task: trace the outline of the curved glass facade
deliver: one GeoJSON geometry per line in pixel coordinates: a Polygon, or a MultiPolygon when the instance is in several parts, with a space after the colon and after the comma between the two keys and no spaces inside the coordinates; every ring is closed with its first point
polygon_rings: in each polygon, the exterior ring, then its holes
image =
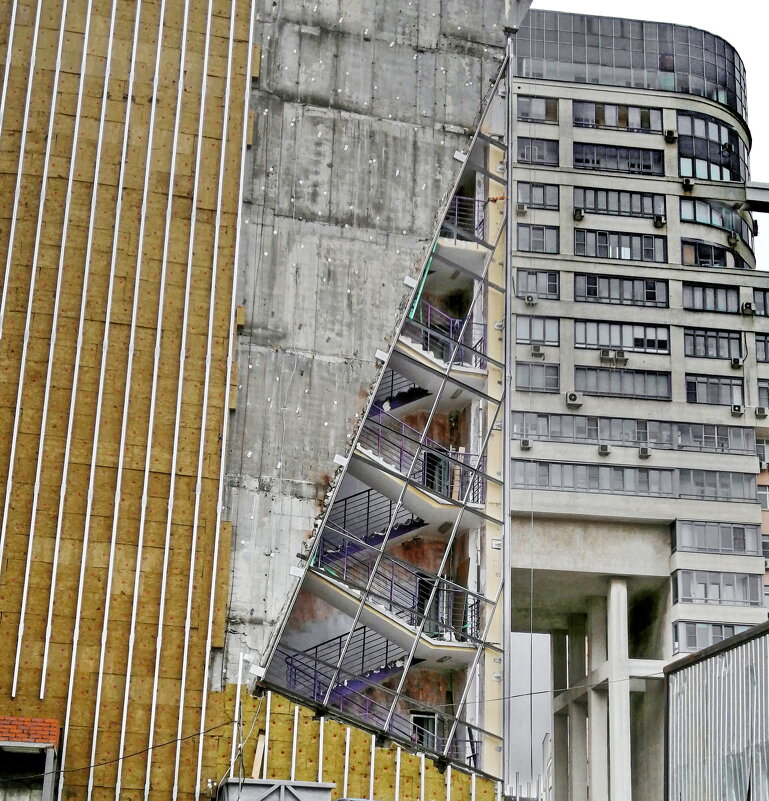
{"type": "Polygon", "coordinates": [[[679,25],[537,10],[531,10],[516,36],[517,72],[518,76],[678,92],[702,96],[721,103],[747,120],[745,69],[741,59],[733,47],[721,38],[699,29],[679,25]]]}

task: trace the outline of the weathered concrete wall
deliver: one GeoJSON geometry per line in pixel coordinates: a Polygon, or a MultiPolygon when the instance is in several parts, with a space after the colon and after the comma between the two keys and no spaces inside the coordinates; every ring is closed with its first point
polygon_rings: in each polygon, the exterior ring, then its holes
{"type": "Polygon", "coordinates": [[[258,4],[255,41],[262,46],[261,76],[252,91],[253,142],[249,155],[238,299],[246,308],[246,322],[238,342],[240,387],[229,455],[230,513],[235,529],[228,651],[229,679],[241,649],[262,657],[297,580],[290,572],[335,473],[334,455],[345,451],[376,375],[375,350],[386,350],[407,294],[403,277],[416,272],[433,233],[437,214],[458,170],[453,151],[466,146],[484,98],[498,72],[503,51],[504,0],[487,0],[474,6],[455,0],[282,2],[263,1],[258,4]]]}

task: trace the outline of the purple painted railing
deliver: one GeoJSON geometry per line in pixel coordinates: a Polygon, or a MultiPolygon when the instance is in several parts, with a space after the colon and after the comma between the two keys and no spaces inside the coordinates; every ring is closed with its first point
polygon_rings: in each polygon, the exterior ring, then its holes
{"type": "Polygon", "coordinates": [[[369,598],[376,605],[383,607],[395,617],[414,629],[424,621],[424,632],[427,636],[446,639],[479,641],[480,612],[485,599],[458,584],[422,571],[410,564],[379,551],[345,532],[327,524],[324,528],[312,567],[358,589],[369,589],[369,598]],[[377,556],[380,556],[376,571],[374,566],[377,556]],[[434,596],[428,607],[434,589],[434,596]]]}
{"type": "Polygon", "coordinates": [[[486,483],[483,474],[485,467],[485,456],[450,449],[427,437],[420,448],[419,441],[421,433],[375,405],[371,410],[362,430],[359,444],[402,473],[408,470],[416,456],[411,476],[414,481],[434,492],[457,501],[462,501],[469,486],[468,503],[481,505],[485,500],[486,483]]]}
{"type": "Polygon", "coordinates": [[[483,239],[485,216],[485,202],[471,197],[455,195],[451,200],[442,225],[440,235],[444,237],[451,238],[455,241],[472,241],[478,239],[483,239]]]}
{"type": "Polygon", "coordinates": [[[335,500],[328,518],[329,522],[367,543],[375,545],[380,543],[392,520],[392,536],[404,534],[424,525],[424,521],[414,515],[407,509],[372,489],[368,489],[341,499],[335,500]]]}
{"type": "MultiPolygon", "coordinates": [[[[449,732],[455,718],[402,696],[401,700],[426,715],[435,716],[436,732],[419,725],[404,715],[394,713],[386,727],[391,704],[396,695],[393,691],[359,676],[340,670],[335,686],[329,698],[329,705],[343,713],[368,725],[420,745],[435,753],[442,753],[448,740],[442,735],[449,732]],[[366,692],[375,693],[380,700],[376,700],[366,692]]],[[[326,661],[304,658],[304,653],[280,647],[287,666],[287,684],[289,689],[318,703],[323,701],[335,675],[335,664],[326,661]]],[[[465,741],[456,739],[449,751],[451,758],[465,758],[465,741]]]]}
{"type": "Polygon", "coordinates": [[[485,370],[487,363],[486,358],[486,325],[468,320],[466,324],[464,318],[454,318],[421,299],[412,314],[404,321],[403,332],[410,338],[420,342],[423,349],[442,361],[448,362],[455,347],[457,348],[453,363],[485,370]]]}

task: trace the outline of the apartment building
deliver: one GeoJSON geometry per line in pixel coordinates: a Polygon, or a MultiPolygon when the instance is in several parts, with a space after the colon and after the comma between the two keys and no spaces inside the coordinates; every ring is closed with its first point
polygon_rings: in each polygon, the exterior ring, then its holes
{"type": "Polygon", "coordinates": [[[698,650],[766,619],[757,447],[767,428],[767,278],[757,270],[752,245],[758,227],[747,201],[750,140],[745,99],[745,75],[738,53],[717,35],[684,26],[532,10],[516,38],[515,135],[511,154],[516,238],[513,243],[515,372],[511,397],[514,628],[550,633],[553,659],[555,799],[660,798],[663,791],[663,667],[678,655],[698,650]]]}

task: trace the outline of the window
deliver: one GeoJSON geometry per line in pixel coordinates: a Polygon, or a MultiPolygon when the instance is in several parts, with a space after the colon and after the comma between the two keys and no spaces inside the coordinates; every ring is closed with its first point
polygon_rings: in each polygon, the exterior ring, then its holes
{"type": "Polygon", "coordinates": [[[525,252],[544,253],[555,254],[559,253],[559,231],[558,227],[550,226],[543,226],[523,224],[518,224],[518,250],[525,252]]]}
{"type": "Polygon", "coordinates": [[[651,218],[655,215],[665,216],[665,195],[647,193],[601,189],[592,189],[575,187],[573,195],[575,208],[582,208],[585,212],[619,216],[651,218]]]}
{"type": "Polygon", "coordinates": [[[751,454],[757,450],[754,429],[746,427],[693,423],[686,423],[640,419],[562,414],[551,414],[540,412],[513,412],[513,437],[580,443],[596,443],[600,442],[632,446],[647,445],[655,448],[751,454]]]}
{"type": "Polygon", "coordinates": [[[741,378],[723,376],[701,375],[687,374],[685,378],[686,386],[686,398],[688,403],[701,403],[719,405],[743,405],[743,383],[741,378]]]}
{"type": "Polygon", "coordinates": [[[756,360],[759,362],[769,362],[769,334],[761,333],[757,333],[755,336],[756,360]]]}
{"type": "Polygon", "coordinates": [[[754,304],[756,308],[756,313],[762,316],[769,316],[769,289],[762,289],[754,288],[753,292],[754,304]]]}
{"type": "Polygon", "coordinates": [[[675,622],[674,627],[674,653],[692,653],[718,643],[727,638],[748,630],[749,626],[737,624],[724,624],[704,622],[675,622]]]}
{"type": "Polygon", "coordinates": [[[756,454],[758,457],[760,462],[765,462],[769,461],[769,439],[761,438],[756,438],[756,454]]]}
{"type": "Polygon", "coordinates": [[[769,379],[758,379],[758,406],[769,407],[769,379]]]}
{"type": "Polygon", "coordinates": [[[682,240],[682,264],[686,266],[715,267],[746,269],[747,265],[743,259],[728,248],[706,242],[691,240],[682,240]]]}
{"type": "Polygon", "coordinates": [[[674,529],[674,545],[677,550],[718,553],[739,554],[762,556],[762,547],[759,526],[754,524],[729,523],[677,520],[674,529]]]}
{"type": "Polygon", "coordinates": [[[545,271],[517,269],[517,297],[524,297],[529,294],[544,299],[559,299],[559,273],[552,271],[545,271]]]}
{"type": "Polygon", "coordinates": [[[693,357],[729,359],[742,357],[741,338],[740,332],[734,331],[693,328],[684,328],[685,355],[693,357]]]}
{"type": "Polygon", "coordinates": [[[664,166],[663,151],[650,149],[622,147],[584,143],[573,143],[573,164],[575,168],[602,171],[657,175],[664,175],[664,166]]]}
{"type": "Polygon", "coordinates": [[[683,285],[683,305],[684,309],[732,313],[740,312],[739,291],[736,287],[718,286],[709,284],[685,283],[683,285]]]}
{"type": "Polygon", "coordinates": [[[715,200],[697,200],[680,198],[680,212],[681,220],[687,222],[694,222],[719,228],[737,233],[749,247],[753,248],[753,234],[752,219],[750,222],[743,218],[740,213],[729,205],[715,200]]]}
{"type": "Polygon", "coordinates": [[[666,262],[666,238],[661,236],[602,231],[577,228],[574,232],[574,255],[581,256],[626,260],[632,260],[652,262],[666,262]]]}
{"type": "Polygon", "coordinates": [[[521,390],[543,392],[559,392],[559,365],[518,362],[516,366],[516,389],[521,390]]]}
{"type": "Polygon", "coordinates": [[[582,101],[573,101],[573,124],[577,127],[588,127],[617,129],[638,132],[662,132],[662,113],[660,109],[582,101]]]}
{"type": "Polygon", "coordinates": [[[673,483],[674,471],[670,469],[640,468],[609,465],[583,464],[552,462],[541,462],[513,459],[513,486],[519,488],[528,488],[570,491],[669,497],[674,497],[673,483]]]}
{"type": "Polygon", "coordinates": [[[737,501],[756,502],[756,483],[754,474],[694,469],[679,469],[679,496],[685,498],[726,501],[737,501]]]}
{"type": "Polygon", "coordinates": [[[687,113],[678,113],[678,136],[679,172],[681,176],[716,181],[745,181],[749,179],[748,160],[748,149],[735,130],[716,118],[708,115],[687,113]]]}
{"type": "Polygon", "coordinates": [[[559,345],[559,318],[518,315],[516,319],[517,339],[517,344],[530,344],[559,345]]]}
{"type": "Polygon", "coordinates": [[[528,207],[536,209],[540,209],[559,210],[559,189],[558,185],[524,182],[518,182],[517,197],[517,202],[524,204],[528,207]]]}
{"type": "Polygon", "coordinates": [[[670,400],[670,372],[648,371],[597,367],[599,368],[579,366],[575,368],[575,389],[590,395],[647,399],[670,400]]]}
{"type": "Polygon", "coordinates": [[[518,161],[522,163],[537,164],[549,166],[558,166],[559,162],[558,141],[538,138],[524,137],[518,136],[518,161]]]}
{"type": "Polygon", "coordinates": [[[518,98],[518,119],[522,121],[553,122],[558,122],[558,100],[555,98],[548,98],[520,95],[518,98]]]}
{"type": "Polygon", "coordinates": [[[411,712],[412,734],[412,740],[413,742],[433,751],[439,750],[440,745],[439,740],[440,736],[439,727],[440,722],[436,713],[411,712]]]}
{"type": "Polygon", "coordinates": [[[667,281],[658,279],[639,279],[597,275],[575,274],[575,301],[641,306],[668,307],[668,286],[667,281]]]}
{"type": "MultiPolygon", "coordinates": [[[[745,69],[739,55],[721,38],[694,28],[666,23],[593,17],[579,13],[569,14],[532,9],[523,21],[516,37],[516,54],[515,75],[527,78],[543,78],[580,83],[679,92],[708,98],[746,117],[745,69]]],[[[729,7],[724,7],[724,14],[730,14],[729,7]]]]}
{"type": "Polygon", "coordinates": [[[764,510],[769,510],[769,486],[765,485],[757,485],[757,500],[760,506],[764,510]]]}
{"type": "Polygon", "coordinates": [[[724,573],[709,571],[678,570],[672,575],[674,603],[699,603],[733,605],[762,606],[761,592],[763,576],[738,573],[724,573]]]}
{"type": "Polygon", "coordinates": [[[667,326],[659,326],[599,321],[575,320],[575,347],[596,349],[611,348],[632,351],[663,353],[669,353],[669,330],[667,326]]]}

